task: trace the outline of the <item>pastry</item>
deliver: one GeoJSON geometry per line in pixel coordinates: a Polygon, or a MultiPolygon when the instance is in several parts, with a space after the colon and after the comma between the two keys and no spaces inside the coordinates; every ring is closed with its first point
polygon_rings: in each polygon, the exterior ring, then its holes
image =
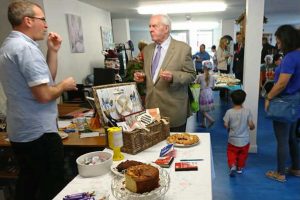
{"type": "Polygon", "coordinates": [[[170,136],[167,138],[167,142],[170,143],[186,145],[191,145],[195,144],[199,142],[199,140],[198,136],[194,135],[191,135],[187,133],[182,133],[180,134],[174,134],[170,136]]]}

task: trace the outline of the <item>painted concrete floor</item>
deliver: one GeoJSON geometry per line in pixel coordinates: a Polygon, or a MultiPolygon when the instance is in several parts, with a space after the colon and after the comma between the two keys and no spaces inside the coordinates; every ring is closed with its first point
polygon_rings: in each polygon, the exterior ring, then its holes
{"type": "MultiPolygon", "coordinates": [[[[223,126],[223,121],[222,119],[227,109],[230,108],[231,104],[230,100],[221,100],[217,91],[214,92],[215,106],[215,110],[211,114],[215,119],[216,121],[210,129],[204,129],[200,127],[196,114],[190,117],[187,124],[187,132],[211,132],[211,137],[214,165],[216,176],[213,182],[213,200],[262,200],[300,200],[300,177],[287,176],[287,182],[282,183],[266,178],[265,173],[266,171],[276,169],[276,141],[273,130],[271,121],[265,118],[265,114],[263,108],[263,99],[259,99],[259,114],[257,128],[257,137],[258,153],[250,153],[244,173],[233,178],[229,177],[228,173],[226,149],[227,145],[227,134],[225,129],[223,126]]],[[[299,139],[299,146],[300,144],[300,137],[299,139]]]]}

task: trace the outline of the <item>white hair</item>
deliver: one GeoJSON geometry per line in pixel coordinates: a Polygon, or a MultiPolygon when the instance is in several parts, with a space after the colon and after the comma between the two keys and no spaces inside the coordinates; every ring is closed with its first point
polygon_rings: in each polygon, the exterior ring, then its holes
{"type": "Polygon", "coordinates": [[[161,19],[161,23],[169,27],[169,32],[171,32],[172,28],[171,22],[172,24],[172,22],[170,18],[167,14],[154,14],[151,16],[160,16],[162,20],[161,19]]]}

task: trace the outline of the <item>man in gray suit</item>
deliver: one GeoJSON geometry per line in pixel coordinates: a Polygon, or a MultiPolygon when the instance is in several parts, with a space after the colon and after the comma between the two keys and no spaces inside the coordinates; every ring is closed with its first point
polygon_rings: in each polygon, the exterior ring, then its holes
{"type": "Polygon", "coordinates": [[[193,65],[191,51],[191,47],[185,43],[172,39],[170,35],[171,27],[171,22],[168,16],[160,14],[161,15],[153,15],[150,19],[149,28],[151,37],[154,42],[144,48],[143,52],[144,54],[144,74],[136,73],[134,74],[136,82],[146,81],[146,108],[159,108],[162,116],[170,117],[171,132],[183,132],[186,128],[186,121],[190,114],[188,91],[188,85],[195,80],[196,73],[193,65]]]}

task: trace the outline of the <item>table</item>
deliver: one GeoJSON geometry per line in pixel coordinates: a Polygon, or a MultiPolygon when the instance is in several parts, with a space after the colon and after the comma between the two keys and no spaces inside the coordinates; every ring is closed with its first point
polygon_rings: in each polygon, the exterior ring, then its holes
{"type": "MultiPolygon", "coordinates": [[[[69,133],[67,138],[63,139],[63,145],[66,147],[106,147],[107,142],[106,141],[106,135],[104,134],[100,134],[100,136],[87,138],[81,138],[79,137],[79,133],[75,132],[73,133],[69,133]]],[[[0,132],[0,147],[10,147],[11,144],[10,143],[7,139],[7,133],[5,132],[0,132]]]]}
{"type": "MultiPolygon", "coordinates": [[[[177,148],[177,155],[170,168],[166,169],[170,176],[170,187],[164,199],[166,200],[199,199],[203,199],[208,200],[212,199],[212,171],[211,152],[210,133],[196,133],[200,139],[200,144],[189,148],[177,148]],[[184,158],[189,159],[201,158],[205,160],[198,162],[198,171],[187,171],[175,172],[174,167],[174,163],[184,158]]],[[[84,178],[78,175],[53,199],[56,200],[61,200],[65,195],[83,192],[88,192],[95,191],[97,196],[95,197],[99,197],[103,194],[110,194],[109,199],[115,199],[111,192],[111,181],[114,175],[111,172],[101,176],[89,178],[84,178]]],[[[152,162],[158,158],[160,150],[166,145],[166,141],[163,141],[136,155],[130,155],[124,153],[125,159],[138,160],[145,162],[152,162]]],[[[103,151],[112,152],[108,148],[103,151]]]]}

